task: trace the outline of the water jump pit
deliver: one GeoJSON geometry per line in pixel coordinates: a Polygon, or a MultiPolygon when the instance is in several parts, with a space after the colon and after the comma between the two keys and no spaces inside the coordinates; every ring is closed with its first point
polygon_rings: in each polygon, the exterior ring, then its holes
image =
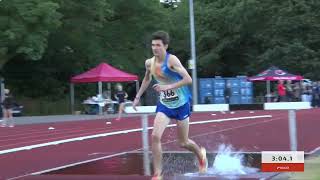
{"type": "MultiPolygon", "coordinates": [[[[188,179],[192,180],[197,179],[270,179],[280,173],[268,172],[260,172],[261,162],[261,153],[226,152],[222,153],[213,153],[207,152],[208,164],[208,172],[204,174],[198,174],[198,166],[197,159],[193,153],[189,152],[163,152],[163,172],[165,179],[188,179]]],[[[70,177],[74,175],[97,176],[95,175],[106,176],[128,176],[126,177],[134,176],[143,178],[144,174],[143,159],[143,152],[137,151],[118,156],[82,164],[45,173],[46,176],[59,175],[57,176],[68,175],[63,177],[70,177]]],[[[152,163],[149,164],[152,170],[152,163]]]]}

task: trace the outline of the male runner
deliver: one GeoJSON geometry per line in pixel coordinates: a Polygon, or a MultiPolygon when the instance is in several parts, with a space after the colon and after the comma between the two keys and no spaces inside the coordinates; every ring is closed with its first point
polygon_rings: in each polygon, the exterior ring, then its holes
{"type": "Polygon", "coordinates": [[[202,147],[200,148],[195,142],[188,138],[189,128],[190,105],[191,95],[188,89],[187,85],[192,83],[192,79],[177,57],[167,52],[169,41],[169,34],[163,31],[158,31],[152,34],[152,40],[151,44],[154,57],[150,58],[145,61],[146,70],[144,79],[133,103],[133,107],[135,111],[141,96],[150,84],[152,75],[158,83],[152,87],[159,93],[159,101],[156,110],[156,116],[154,122],[154,128],[152,134],[152,145],[153,161],[154,173],[153,180],[162,179],[162,155],[161,138],[164,131],[171,119],[176,120],[178,133],[178,141],[180,146],[196,154],[199,161],[199,173],[205,173],[207,169],[206,149],[202,147]]]}

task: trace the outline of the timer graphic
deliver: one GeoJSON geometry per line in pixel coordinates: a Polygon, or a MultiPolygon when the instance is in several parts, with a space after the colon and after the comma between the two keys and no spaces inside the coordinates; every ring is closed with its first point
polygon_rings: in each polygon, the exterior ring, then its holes
{"type": "Polygon", "coordinates": [[[264,172],[300,172],[304,171],[304,151],[262,151],[262,160],[261,171],[264,172]]]}

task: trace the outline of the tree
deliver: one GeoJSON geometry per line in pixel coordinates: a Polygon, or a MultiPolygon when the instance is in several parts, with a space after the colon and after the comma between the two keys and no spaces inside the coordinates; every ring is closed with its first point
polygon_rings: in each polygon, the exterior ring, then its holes
{"type": "Polygon", "coordinates": [[[2,0],[0,3],[0,37],[1,41],[0,48],[0,70],[6,62],[18,55],[24,55],[26,59],[35,60],[40,60],[47,47],[48,42],[47,39],[51,32],[57,29],[61,24],[62,13],[56,12],[60,5],[50,0],[2,0]]]}
{"type": "Polygon", "coordinates": [[[20,87],[16,90],[19,94],[23,94],[30,97],[49,96],[53,95],[54,98],[64,97],[68,87],[70,76],[88,69],[88,68],[98,60],[93,61],[94,57],[101,56],[103,50],[97,51],[100,49],[97,35],[97,31],[102,28],[104,23],[108,17],[112,15],[112,12],[107,1],[95,0],[90,1],[82,0],[54,0],[53,2],[58,5],[57,13],[64,15],[60,19],[61,25],[46,37],[47,48],[43,54],[41,60],[37,62],[27,61],[26,57],[10,58],[14,61],[5,67],[5,77],[12,86],[20,87]],[[23,64],[24,68],[20,69],[14,66],[17,64],[23,64]]]}
{"type": "Polygon", "coordinates": [[[205,76],[213,72],[219,75],[228,76],[233,76],[239,74],[254,74],[263,69],[273,64],[302,74],[314,78],[318,76],[313,70],[319,68],[319,56],[320,38],[317,31],[318,31],[320,24],[319,18],[320,12],[316,9],[320,9],[320,5],[319,1],[295,0],[278,1],[248,0],[234,0],[228,1],[217,0],[213,1],[199,1],[197,5],[197,15],[198,37],[199,60],[201,75],[205,76]]]}

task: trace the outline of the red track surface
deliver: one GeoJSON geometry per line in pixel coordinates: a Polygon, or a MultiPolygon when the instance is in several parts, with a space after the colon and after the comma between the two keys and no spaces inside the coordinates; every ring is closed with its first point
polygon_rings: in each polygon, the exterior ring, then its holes
{"type": "MultiPolygon", "coordinates": [[[[222,114],[219,112],[214,116],[209,113],[194,113],[190,121],[199,121],[217,119],[222,119],[236,117],[267,115],[272,115],[272,118],[264,118],[244,120],[219,122],[204,124],[190,125],[190,137],[199,144],[206,147],[210,151],[217,151],[217,147],[221,144],[231,144],[235,149],[250,152],[258,152],[264,150],[289,150],[288,111],[256,111],[253,114],[248,111],[236,111],[236,114],[222,114]]],[[[131,132],[131,133],[115,135],[54,145],[28,150],[24,150],[0,155],[0,178],[4,179],[21,176],[40,171],[92,159],[114,154],[136,150],[141,148],[141,132],[131,132]]],[[[141,128],[141,123],[139,117],[131,117],[116,121],[112,121],[112,124],[106,124],[104,120],[97,120],[57,123],[52,123],[35,125],[23,125],[12,128],[1,128],[0,135],[0,151],[14,148],[72,138],[97,134],[141,128]],[[54,130],[48,130],[49,127],[54,127],[54,130]]],[[[298,150],[309,152],[320,146],[319,136],[320,120],[320,109],[312,109],[297,111],[298,143],[298,150]]],[[[177,145],[175,128],[168,128],[165,133],[163,140],[163,149],[171,151],[174,150],[182,150],[177,145]]],[[[149,117],[149,126],[152,126],[153,117],[149,117]]]]}

